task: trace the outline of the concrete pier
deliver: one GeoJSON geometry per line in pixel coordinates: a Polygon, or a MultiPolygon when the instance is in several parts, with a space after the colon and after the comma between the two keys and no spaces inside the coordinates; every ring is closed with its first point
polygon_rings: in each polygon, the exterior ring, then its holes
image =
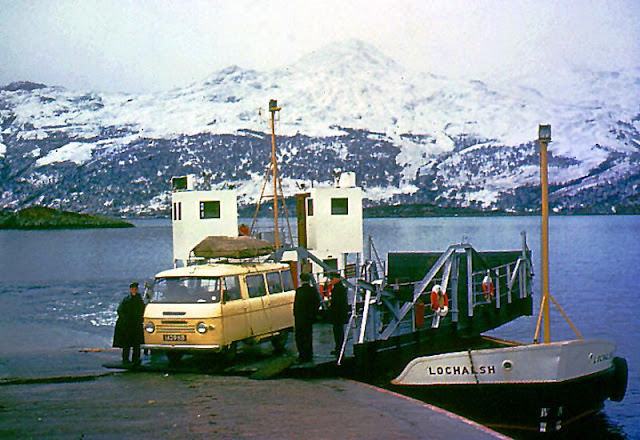
{"type": "Polygon", "coordinates": [[[3,362],[0,383],[0,438],[61,438],[78,439],[135,438],[280,439],[390,439],[493,439],[506,437],[476,423],[422,402],[350,379],[323,376],[322,369],[335,363],[330,326],[322,324],[315,329],[317,346],[313,363],[307,365],[293,364],[292,369],[275,379],[255,380],[250,377],[280,359],[296,356],[292,337],[285,353],[275,357],[269,344],[262,344],[242,350],[232,365],[217,369],[207,357],[185,357],[178,367],[170,367],[163,356],[144,356],[143,367],[137,371],[103,368],[104,363],[118,363],[120,351],[108,349],[66,349],[53,354],[17,353],[3,362]]]}

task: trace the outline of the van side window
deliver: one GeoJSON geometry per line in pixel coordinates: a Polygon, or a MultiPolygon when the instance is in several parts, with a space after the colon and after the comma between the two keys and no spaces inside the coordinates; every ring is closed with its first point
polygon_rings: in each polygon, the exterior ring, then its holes
{"type": "Polygon", "coordinates": [[[241,298],[239,286],[238,277],[236,276],[228,276],[223,278],[223,298],[225,302],[236,300],[241,298]]]}
{"type": "Polygon", "coordinates": [[[246,280],[249,296],[253,298],[262,296],[266,295],[266,291],[264,282],[264,278],[262,274],[247,276],[246,280]]]}
{"type": "Polygon", "coordinates": [[[266,274],[268,289],[269,287],[269,294],[274,294],[281,293],[283,290],[279,272],[272,272],[266,274]]]}
{"type": "Polygon", "coordinates": [[[287,291],[294,290],[294,286],[292,276],[290,270],[286,270],[281,272],[283,287],[285,291],[287,291]]]}

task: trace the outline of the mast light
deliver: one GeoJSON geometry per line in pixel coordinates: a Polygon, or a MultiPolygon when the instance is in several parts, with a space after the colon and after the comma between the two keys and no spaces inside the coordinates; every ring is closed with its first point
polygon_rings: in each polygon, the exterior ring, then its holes
{"type": "Polygon", "coordinates": [[[540,141],[545,141],[547,142],[551,141],[551,125],[546,125],[540,124],[539,127],[539,133],[538,137],[540,141]]]}
{"type": "Polygon", "coordinates": [[[271,99],[269,102],[269,111],[272,112],[280,111],[281,109],[277,104],[277,100],[275,99],[271,99]]]}

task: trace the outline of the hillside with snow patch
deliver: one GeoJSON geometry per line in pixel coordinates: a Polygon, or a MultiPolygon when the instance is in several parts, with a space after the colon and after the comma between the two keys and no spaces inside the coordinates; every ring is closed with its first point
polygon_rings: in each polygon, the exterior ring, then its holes
{"type": "Polygon", "coordinates": [[[551,199],[553,210],[572,212],[637,211],[640,178],[640,69],[624,72],[593,72],[564,69],[540,78],[523,77],[518,83],[444,78],[405,69],[373,47],[359,41],[348,41],[311,53],[288,67],[261,72],[231,66],[189,86],[161,93],[140,95],[80,92],[25,82],[0,87],[0,205],[4,208],[21,208],[35,203],[78,211],[117,215],[133,215],[161,213],[168,207],[169,177],[194,172],[203,186],[235,185],[244,203],[258,198],[270,148],[267,125],[257,111],[275,97],[282,108],[277,126],[279,155],[286,193],[294,194],[299,186],[331,180],[333,169],[355,170],[369,203],[434,203],[439,205],[527,211],[538,207],[538,157],[535,144],[538,123],[551,123],[550,165],[551,199]]]}

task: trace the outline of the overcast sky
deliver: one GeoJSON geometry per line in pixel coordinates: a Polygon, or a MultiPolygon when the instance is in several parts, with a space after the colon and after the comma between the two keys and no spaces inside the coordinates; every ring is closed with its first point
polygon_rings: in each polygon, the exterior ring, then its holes
{"type": "Polygon", "coordinates": [[[429,0],[213,0],[209,1],[113,0],[52,1],[0,0],[0,85],[19,80],[28,80],[82,90],[141,92],[164,90],[187,85],[230,65],[263,70],[292,63],[305,54],[333,42],[356,38],[369,43],[408,68],[449,76],[485,78],[517,73],[522,68],[528,71],[548,71],[559,65],[607,70],[640,65],[640,1],[538,0],[525,1],[429,0]]]}

